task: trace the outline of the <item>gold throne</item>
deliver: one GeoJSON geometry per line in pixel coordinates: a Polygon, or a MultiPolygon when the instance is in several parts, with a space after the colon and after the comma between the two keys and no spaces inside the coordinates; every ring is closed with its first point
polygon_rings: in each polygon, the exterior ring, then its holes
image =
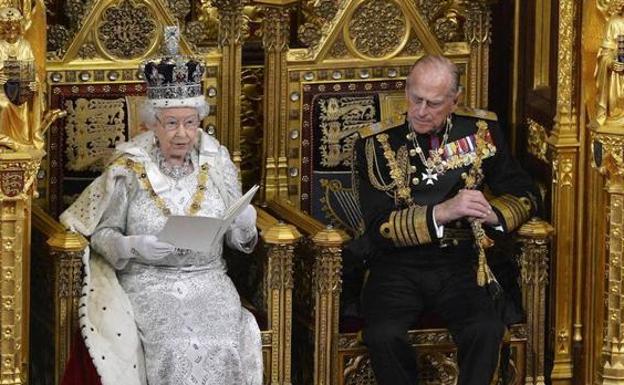
{"type": "MultiPolygon", "coordinates": [[[[463,105],[470,107],[487,109],[490,8],[483,1],[449,2],[434,11],[410,3],[389,0],[349,1],[330,22],[323,18],[320,5],[310,3],[304,9],[326,22],[306,49],[290,49],[283,57],[281,84],[286,88],[280,99],[269,100],[287,111],[272,134],[287,139],[282,148],[269,149],[264,180],[268,211],[298,227],[305,238],[296,249],[293,300],[293,380],[301,384],[374,384],[374,379],[366,349],[358,337],[358,326],[345,323],[341,301],[343,263],[341,253],[346,242],[362,230],[361,215],[352,188],[350,166],[353,143],[360,128],[405,111],[404,98],[405,77],[415,59],[426,53],[445,55],[458,65],[464,94],[463,105]],[[270,162],[284,156],[285,163],[270,162]]],[[[551,226],[535,218],[520,229],[516,237],[523,247],[519,257],[524,303],[527,313],[526,322],[510,326],[507,340],[510,346],[509,364],[501,366],[508,370],[497,377],[506,384],[531,384],[544,382],[544,329],[548,250],[551,226]]],[[[422,382],[456,384],[458,372],[453,341],[446,329],[437,327],[410,331],[409,338],[418,350],[422,382]]],[[[299,29],[300,36],[315,29],[312,23],[299,29]]]]}

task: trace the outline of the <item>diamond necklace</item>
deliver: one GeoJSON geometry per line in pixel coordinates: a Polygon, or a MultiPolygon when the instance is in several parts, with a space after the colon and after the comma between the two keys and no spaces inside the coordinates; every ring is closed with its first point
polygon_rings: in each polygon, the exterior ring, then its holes
{"type": "Polygon", "coordinates": [[[413,141],[414,149],[410,150],[410,155],[413,156],[418,155],[422,163],[425,167],[427,173],[422,173],[422,179],[425,180],[427,185],[433,185],[438,179],[438,174],[443,175],[446,170],[446,161],[442,159],[442,155],[444,152],[444,148],[448,140],[448,136],[452,126],[452,122],[450,118],[447,118],[446,123],[445,131],[443,135],[443,139],[440,145],[436,150],[432,149],[429,152],[429,157],[425,158],[424,153],[418,142],[416,133],[411,125],[411,123],[409,124],[410,132],[407,136],[413,141]]]}

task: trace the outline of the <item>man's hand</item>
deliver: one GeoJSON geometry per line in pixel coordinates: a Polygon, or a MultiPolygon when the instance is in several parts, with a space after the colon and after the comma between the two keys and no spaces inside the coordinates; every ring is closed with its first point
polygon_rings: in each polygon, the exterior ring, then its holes
{"type": "Polygon", "coordinates": [[[498,225],[498,218],[481,191],[461,189],[456,196],[437,205],[434,210],[436,223],[439,225],[444,225],[454,220],[465,217],[474,218],[490,225],[498,225]]]}

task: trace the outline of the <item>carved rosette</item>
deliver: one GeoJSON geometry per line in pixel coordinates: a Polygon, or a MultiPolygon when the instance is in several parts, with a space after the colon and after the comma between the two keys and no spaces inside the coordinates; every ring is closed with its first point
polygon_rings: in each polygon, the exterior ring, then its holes
{"type": "Polygon", "coordinates": [[[89,42],[82,45],[79,50],[78,55],[81,59],[92,59],[97,57],[98,56],[97,51],[95,44],[89,42]]]}
{"type": "Polygon", "coordinates": [[[319,46],[325,32],[329,30],[328,27],[337,14],[344,0],[304,0],[301,5],[301,11],[304,17],[304,22],[299,25],[298,32],[298,37],[300,42],[314,50],[319,46]]]}
{"type": "Polygon", "coordinates": [[[382,59],[397,54],[405,45],[409,36],[409,23],[399,4],[393,1],[375,0],[366,0],[353,10],[351,19],[344,29],[344,38],[348,47],[361,57],[369,59],[382,59]]]}
{"type": "Polygon", "coordinates": [[[443,12],[444,9],[450,6],[453,2],[453,0],[418,0],[417,5],[420,12],[425,18],[431,26],[434,23],[438,15],[443,12]]]}
{"type": "Polygon", "coordinates": [[[72,35],[70,31],[65,26],[58,24],[53,25],[49,25],[47,34],[48,56],[53,59],[60,60],[65,52],[66,48],[70,42],[72,35]]]}
{"type": "Polygon", "coordinates": [[[133,59],[141,57],[147,54],[157,41],[158,31],[158,24],[155,16],[152,10],[144,4],[136,3],[132,0],[124,0],[119,4],[106,9],[98,26],[96,35],[99,43],[104,51],[110,56],[121,59],[133,59]]]}

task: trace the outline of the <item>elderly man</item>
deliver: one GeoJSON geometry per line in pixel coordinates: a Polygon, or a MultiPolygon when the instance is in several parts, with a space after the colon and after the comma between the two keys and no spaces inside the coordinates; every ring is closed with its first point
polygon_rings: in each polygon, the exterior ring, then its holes
{"type": "Polygon", "coordinates": [[[458,69],[452,62],[442,56],[425,56],[415,63],[407,77],[406,94],[408,106],[407,116],[363,129],[356,145],[355,168],[358,194],[366,225],[365,234],[373,248],[369,265],[370,273],[363,289],[362,304],[365,321],[364,338],[369,348],[374,371],[379,385],[417,384],[417,372],[414,352],[407,339],[407,330],[417,322],[424,311],[432,310],[443,319],[458,347],[459,385],[488,385],[497,366],[500,345],[505,326],[485,285],[480,287],[476,278],[477,254],[474,247],[475,241],[469,222],[476,220],[492,230],[511,232],[534,214],[537,207],[536,190],[531,180],[514,161],[505,145],[494,113],[457,107],[460,94],[458,69]],[[467,189],[464,181],[479,153],[484,182],[476,189],[467,189]],[[483,140],[478,140],[476,134],[480,126],[486,133],[483,140]],[[494,197],[488,198],[482,192],[486,185],[494,197]]]}

